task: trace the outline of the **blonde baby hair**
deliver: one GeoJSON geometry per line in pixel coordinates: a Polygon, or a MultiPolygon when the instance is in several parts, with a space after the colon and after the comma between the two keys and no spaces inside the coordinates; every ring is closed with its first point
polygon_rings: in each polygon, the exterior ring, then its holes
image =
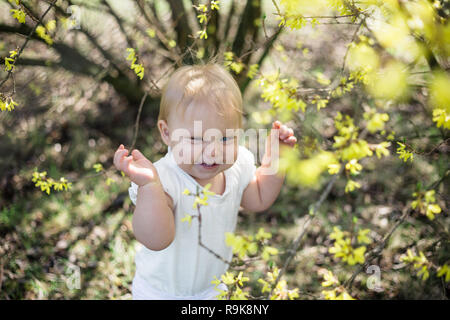
{"type": "Polygon", "coordinates": [[[216,63],[208,63],[203,65],[186,65],[179,68],[173,73],[163,88],[158,119],[167,121],[171,112],[175,112],[183,116],[186,109],[192,102],[206,102],[222,116],[230,112],[235,112],[238,118],[239,128],[242,128],[243,105],[241,92],[236,82],[230,73],[223,67],[216,63]]]}

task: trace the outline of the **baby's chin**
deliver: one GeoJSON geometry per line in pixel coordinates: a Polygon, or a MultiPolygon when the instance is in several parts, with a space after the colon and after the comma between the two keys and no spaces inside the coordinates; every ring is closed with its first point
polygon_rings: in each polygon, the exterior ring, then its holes
{"type": "Polygon", "coordinates": [[[205,178],[213,177],[223,171],[224,165],[222,164],[216,164],[208,166],[209,165],[203,164],[193,164],[190,169],[192,170],[190,171],[200,179],[205,178]]]}
{"type": "Polygon", "coordinates": [[[193,164],[188,167],[183,169],[188,172],[191,176],[197,179],[209,179],[215,177],[216,175],[229,168],[232,165],[222,164],[217,164],[213,166],[207,166],[200,164],[193,164]]]}

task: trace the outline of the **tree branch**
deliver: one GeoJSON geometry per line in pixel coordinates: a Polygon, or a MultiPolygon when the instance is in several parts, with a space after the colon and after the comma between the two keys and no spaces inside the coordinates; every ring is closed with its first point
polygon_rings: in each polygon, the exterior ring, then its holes
{"type": "Polygon", "coordinates": [[[169,46],[169,41],[166,36],[166,32],[164,31],[163,27],[159,22],[155,16],[149,13],[146,9],[145,3],[141,0],[137,0],[136,3],[141,13],[150,26],[154,27],[156,36],[161,47],[166,49],[170,56],[173,62],[180,60],[180,55],[169,46]]]}
{"type": "Polygon", "coordinates": [[[193,32],[188,22],[186,11],[183,4],[183,1],[175,0],[167,0],[170,6],[172,13],[172,21],[177,34],[177,43],[179,48],[183,51],[190,45],[192,41],[187,37],[193,32]]]}
{"type": "Polygon", "coordinates": [[[115,20],[126,40],[128,47],[132,48],[136,48],[136,46],[134,40],[129,36],[124,27],[122,19],[118,16],[110,5],[106,0],[102,0],[101,3],[106,6],[108,12],[113,16],[115,20]]]}
{"type": "Polygon", "coordinates": [[[237,56],[241,55],[244,49],[246,36],[249,34],[254,38],[258,30],[253,21],[261,15],[261,0],[247,0],[247,2],[243,12],[240,17],[240,21],[237,33],[233,43],[232,50],[237,56]]]}

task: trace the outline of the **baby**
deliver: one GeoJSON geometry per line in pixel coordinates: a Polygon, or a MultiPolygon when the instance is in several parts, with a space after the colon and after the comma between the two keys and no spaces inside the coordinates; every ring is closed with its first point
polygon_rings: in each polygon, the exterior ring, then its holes
{"type": "MultiPolygon", "coordinates": [[[[136,271],[132,286],[132,299],[214,299],[217,294],[211,281],[225,273],[232,256],[232,248],[225,245],[225,232],[234,232],[240,207],[251,212],[263,211],[270,207],[277,198],[285,178],[285,173],[268,170],[274,163],[275,146],[281,149],[294,147],[296,140],[292,129],[276,121],[272,125],[261,166],[256,168],[253,153],[239,143],[239,131],[242,127],[243,104],[240,90],[232,76],[220,65],[211,63],[206,65],[184,66],[176,70],[163,89],[157,125],[163,141],[168,147],[168,154],[152,164],[137,148],[131,152],[120,145],[114,156],[114,164],[117,169],[123,171],[131,180],[129,195],[135,206],[132,223],[134,235],[141,245],[136,254],[136,271]],[[183,193],[187,189],[192,195],[202,190],[208,183],[213,194],[208,196],[207,205],[201,206],[201,212],[193,206],[195,197],[183,193]],[[190,222],[183,220],[190,215],[190,222]]],[[[226,291],[226,285],[221,283],[218,288],[226,291]]]]}

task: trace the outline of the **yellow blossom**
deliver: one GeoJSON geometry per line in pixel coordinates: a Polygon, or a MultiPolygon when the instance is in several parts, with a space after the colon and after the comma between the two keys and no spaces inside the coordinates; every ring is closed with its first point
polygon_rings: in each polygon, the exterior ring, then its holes
{"type": "Polygon", "coordinates": [[[357,161],[357,159],[352,159],[348,162],[347,162],[345,166],[346,170],[351,171],[349,172],[353,175],[355,175],[359,174],[362,169],[362,167],[357,161]]]}
{"type": "Polygon", "coordinates": [[[332,175],[335,174],[337,174],[339,172],[340,168],[341,165],[338,163],[334,163],[336,164],[329,164],[328,167],[328,173],[332,175]]]}
{"type": "Polygon", "coordinates": [[[265,232],[264,228],[260,227],[262,228],[259,228],[257,234],[255,235],[255,239],[258,240],[270,239],[272,236],[273,235],[269,232],[265,232]]]}
{"type": "Polygon", "coordinates": [[[389,150],[387,150],[387,146],[388,148],[391,144],[390,142],[384,141],[377,145],[376,144],[375,151],[378,159],[382,157],[382,155],[387,156],[389,155],[389,150]]]}
{"type": "Polygon", "coordinates": [[[433,220],[435,218],[435,214],[437,214],[441,212],[441,209],[439,205],[437,204],[428,204],[427,207],[426,212],[426,216],[431,220],[433,220]]]}
{"type": "Polygon", "coordinates": [[[450,282],[450,269],[448,265],[446,264],[442,265],[444,266],[439,267],[437,275],[437,277],[441,277],[445,275],[445,280],[446,282],[450,282]]]}
{"type": "Polygon", "coordinates": [[[187,221],[189,224],[190,226],[192,221],[192,216],[188,214],[184,214],[186,215],[181,219],[181,222],[183,222],[187,221]]]}
{"type": "Polygon", "coordinates": [[[405,163],[410,157],[411,163],[413,160],[413,154],[410,152],[405,150],[405,145],[399,142],[396,142],[401,146],[397,148],[397,154],[400,154],[399,158],[404,160],[405,163]]]}
{"type": "Polygon", "coordinates": [[[261,255],[263,259],[263,260],[268,261],[270,259],[270,255],[274,255],[278,254],[278,249],[269,246],[265,246],[261,255]]]}
{"type": "Polygon", "coordinates": [[[13,14],[13,18],[18,19],[16,20],[20,23],[25,23],[25,16],[26,18],[25,12],[19,9],[10,9],[10,10],[13,14]]]}
{"type": "Polygon", "coordinates": [[[360,229],[358,232],[357,239],[358,243],[363,244],[369,244],[373,241],[366,235],[370,232],[370,229],[360,229]]]}
{"type": "Polygon", "coordinates": [[[353,180],[349,179],[347,182],[345,189],[345,193],[351,192],[355,190],[355,188],[359,188],[362,186],[359,183],[353,180]]]}
{"type": "Polygon", "coordinates": [[[325,274],[323,275],[324,281],[320,284],[324,287],[327,287],[333,285],[339,285],[339,281],[338,280],[333,274],[330,270],[327,270],[325,274]]]}
{"type": "Polygon", "coordinates": [[[97,163],[93,165],[93,167],[97,173],[103,170],[103,167],[101,163],[97,163]]]}

